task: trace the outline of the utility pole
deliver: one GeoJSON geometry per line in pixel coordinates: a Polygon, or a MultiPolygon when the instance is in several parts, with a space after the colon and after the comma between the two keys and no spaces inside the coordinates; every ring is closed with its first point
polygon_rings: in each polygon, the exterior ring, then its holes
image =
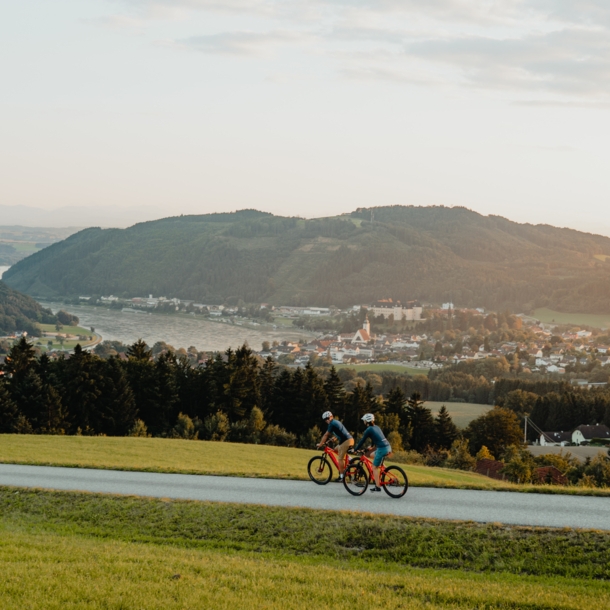
{"type": "Polygon", "coordinates": [[[524,417],[524,444],[527,444],[527,427],[528,417],[526,414],[524,417]]]}

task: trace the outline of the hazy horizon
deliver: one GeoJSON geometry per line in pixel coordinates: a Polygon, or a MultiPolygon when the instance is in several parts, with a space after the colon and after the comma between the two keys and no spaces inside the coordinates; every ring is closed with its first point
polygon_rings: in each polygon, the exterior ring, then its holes
{"type": "Polygon", "coordinates": [[[198,214],[254,208],[280,215],[309,217],[330,216],[379,205],[460,205],[486,215],[497,214],[518,222],[541,223],[610,235],[610,217],[606,211],[610,185],[606,178],[610,121],[609,52],[610,6],[600,1],[553,3],[537,0],[477,3],[448,0],[426,3],[367,0],[356,5],[316,0],[287,4],[272,0],[128,0],[4,3],[0,10],[3,93],[0,103],[0,204],[52,211],[72,207],[90,209],[92,218],[103,217],[111,207],[129,223],[180,214],[198,214]]]}

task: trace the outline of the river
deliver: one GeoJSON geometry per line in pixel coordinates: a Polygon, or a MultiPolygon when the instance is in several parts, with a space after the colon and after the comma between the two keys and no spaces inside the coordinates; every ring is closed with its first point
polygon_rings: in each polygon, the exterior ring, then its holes
{"type": "Polygon", "coordinates": [[[311,338],[313,334],[296,329],[251,328],[181,315],[167,315],[144,313],[133,313],[99,307],[80,305],[64,305],[60,303],[38,300],[41,304],[56,313],[59,309],[63,309],[79,317],[80,325],[86,328],[94,327],[96,332],[102,335],[103,339],[118,340],[126,344],[130,344],[141,338],[150,346],[159,341],[164,341],[176,348],[194,346],[201,351],[223,351],[230,347],[236,348],[247,342],[254,350],[260,350],[263,341],[297,340],[301,338],[311,338]]]}

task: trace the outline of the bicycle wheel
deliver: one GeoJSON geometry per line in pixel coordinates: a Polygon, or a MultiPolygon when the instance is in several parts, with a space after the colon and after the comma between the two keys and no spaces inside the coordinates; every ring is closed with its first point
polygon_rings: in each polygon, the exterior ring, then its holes
{"type": "Polygon", "coordinates": [[[359,464],[350,464],[346,469],[344,474],[343,483],[346,490],[352,495],[359,496],[365,493],[368,486],[368,477],[363,467],[359,464]]]}
{"type": "Polygon", "coordinates": [[[308,464],[307,468],[310,479],[315,483],[320,485],[324,485],[328,483],[332,476],[332,469],[326,457],[316,456],[311,458],[308,464]]]}
{"type": "Polygon", "coordinates": [[[400,498],[404,496],[408,489],[408,479],[406,473],[399,466],[388,466],[381,475],[381,485],[387,494],[393,498],[400,498]]]}

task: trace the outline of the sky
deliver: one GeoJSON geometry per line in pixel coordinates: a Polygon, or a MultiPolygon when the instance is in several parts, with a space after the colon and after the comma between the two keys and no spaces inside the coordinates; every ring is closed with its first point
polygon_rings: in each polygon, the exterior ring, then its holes
{"type": "Polygon", "coordinates": [[[465,206],[484,214],[498,214],[519,222],[545,223],[610,235],[610,3],[606,0],[515,0],[493,1],[439,0],[111,0],[0,1],[0,205],[54,209],[67,206],[156,209],[161,216],[255,208],[283,215],[310,217],[337,215],[363,206],[398,205],[465,206]]]}

